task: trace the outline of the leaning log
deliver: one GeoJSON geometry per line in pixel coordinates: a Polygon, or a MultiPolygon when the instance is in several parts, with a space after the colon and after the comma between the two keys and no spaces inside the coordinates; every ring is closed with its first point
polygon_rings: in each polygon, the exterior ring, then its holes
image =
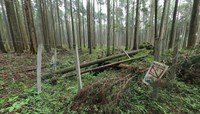
{"type": "MultiPolygon", "coordinates": [[[[124,60],[117,62],[113,62],[115,63],[108,64],[94,68],[82,71],[81,70],[81,74],[83,74],[89,72],[98,70],[108,68],[106,67],[111,67],[116,65],[120,65],[119,64],[131,61],[141,59],[147,57],[147,55],[143,55],[145,56],[141,56],[137,57],[124,60]]],[[[64,77],[61,78],[66,78],[76,76],[76,74],[72,74],[68,75],[64,77]]]]}
{"type": "MultiPolygon", "coordinates": [[[[103,62],[111,60],[117,58],[127,55],[124,53],[123,53],[121,54],[110,56],[96,60],[97,61],[93,61],[86,63],[84,63],[80,65],[80,68],[82,68],[97,64],[103,63],[103,62]]],[[[75,70],[75,66],[70,67],[64,68],[48,74],[43,75],[42,79],[50,78],[48,77],[51,76],[55,74],[63,74],[68,72],[73,71],[75,70]]],[[[136,50],[132,51],[126,53],[130,55],[135,54],[141,51],[142,50],[136,50]]]]}

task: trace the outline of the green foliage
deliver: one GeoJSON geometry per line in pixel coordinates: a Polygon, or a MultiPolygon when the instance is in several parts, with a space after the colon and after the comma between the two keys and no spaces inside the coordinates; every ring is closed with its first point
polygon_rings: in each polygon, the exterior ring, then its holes
{"type": "MultiPolygon", "coordinates": [[[[183,82],[175,80],[165,87],[162,87],[159,92],[159,98],[156,100],[151,98],[152,87],[144,85],[141,81],[144,76],[140,74],[135,77],[127,86],[124,90],[119,96],[119,103],[113,103],[113,101],[108,102],[104,104],[96,104],[93,106],[94,112],[101,113],[106,113],[110,112],[124,114],[156,113],[163,114],[172,114],[181,113],[196,114],[200,113],[199,109],[200,105],[200,87],[197,85],[188,85],[183,82]]],[[[58,80],[57,85],[52,85],[44,83],[42,87],[42,93],[37,95],[35,87],[29,88],[25,86],[23,82],[13,81],[8,81],[4,82],[0,81],[0,85],[7,85],[9,82],[9,86],[15,90],[11,89],[6,90],[9,94],[0,99],[0,113],[8,113],[37,114],[60,113],[64,113],[65,109],[69,114],[74,114],[78,113],[70,108],[70,107],[74,100],[74,96],[76,95],[78,90],[77,79],[75,78],[64,80],[58,80]]],[[[121,70],[117,70],[107,69],[102,72],[98,72],[98,75],[91,72],[82,75],[83,85],[86,86],[94,82],[101,80],[105,80],[110,78],[122,76],[121,70]]],[[[150,50],[144,50],[133,56],[135,57],[144,55],[148,55],[144,60],[140,60],[132,62],[131,65],[136,66],[143,65],[144,67],[150,64],[153,60],[153,56],[150,50]]],[[[83,49],[81,53],[81,61],[94,60],[101,56],[106,51],[99,48],[95,48],[93,56],[86,53],[87,50],[83,49]]],[[[184,56],[192,55],[196,54],[199,50],[179,50],[180,56],[179,55],[180,60],[184,60],[184,56]]],[[[105,94],[105,97],[111,100],[112,99],[109,95],[111,96],[122,86],[124,86],[120,84],[112,87],[111,94],[105,94]]],[[[63,66],[70,66],[74,65],[73,61],[75,57],[69,56],[65,62],[61,62],[63,66]]],[[[83,114],[85,114],[92,108],[83,103],[84,107],[79,111],[83,114]]],[[[171,50],[165,53],[165,58],[172,57],[172,52],[171,50]]],[[[194,58],[190,60],[196,63],[199,59],[194,56],[194,58]]],[[[91,93],[98,94],[98,91],[91,90],[91,93]]],[[[126,81],[122,82],[126,84],[126,81]]],[[[88,97],[87,100],[91,98],[88,97]]]]}

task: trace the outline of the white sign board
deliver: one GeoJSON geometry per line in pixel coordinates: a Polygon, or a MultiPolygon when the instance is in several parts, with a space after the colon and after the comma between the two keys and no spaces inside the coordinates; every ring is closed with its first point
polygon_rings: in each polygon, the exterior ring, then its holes
{"type": "Polygon", "coordinates": [[[167,70],[168,68],[168,66],[164,64],[154,61],[151,65],[151,66],[148,71],[143,80],[144,83],[148,85],[160,79],[164,74],[167,70]]]}

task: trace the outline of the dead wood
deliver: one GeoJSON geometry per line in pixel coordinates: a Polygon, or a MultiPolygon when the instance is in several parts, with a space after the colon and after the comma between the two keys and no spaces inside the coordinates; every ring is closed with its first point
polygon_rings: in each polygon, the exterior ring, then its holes
{"type": "MultiPolygon", "coordinates": [[[[146,57],[146,54],[145,56],[141,56],[134,58],[124,60],[117,62],[113,62],[115,63],[108,64],[94,68],[83,71],[81,71],[81,74],[88,73],[86,72],[96,71],[102,69],[106,69],[104,68],[110,67],[121,64],[122,63],[123,63],[135,60],[141,59],[146,57]]],[[[62,78],[67,78],[72,77],[77,75],[75,74],[72,74],[68,75],[62,78]]]]}
{"type": "MultiPolygon", "coordinates": [[[[110,56],[96,60],[97,61],[93,61],[86,63],[81,64],[80,67],[81,68],[87,67],[93,65],[102,63],[110,60],[125,56],[127,54],[123,53],[122,54],[114,55],[115,56],[110,56]]],[[[47,79],[51,77],[52,75],[57,74],[64,74],[68,72],[74,71],[75,70],[75,66],[70,67],[64,68],[48,74],[43,75],[42,79],[47,79]]],[[[130,55],[135,54],[141,51],[142,50],[133,50],[135,51],[128,52],[126,53],[130,55]]]]}

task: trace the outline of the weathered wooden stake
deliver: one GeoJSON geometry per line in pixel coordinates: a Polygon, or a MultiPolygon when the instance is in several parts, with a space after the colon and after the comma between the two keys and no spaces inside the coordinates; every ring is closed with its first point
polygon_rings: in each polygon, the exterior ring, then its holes
{"type": "Polygon", "coordinates": [[[79,92],[82,88],[82,86],[81,73],[80,67],[79,56],[77,44],[75,48],[76,60],[76,68],[77,74],[78,86],[79,92]]]}
{"type": "Polygon", "coordinates": [[[41,68],[42,64],[41,66],[42,60],[42,44],[40,44],[38,45],[37,58],[37,90],[38,94],[41,93],[41,84],[42,86],[41,81],[41,68]]]}

